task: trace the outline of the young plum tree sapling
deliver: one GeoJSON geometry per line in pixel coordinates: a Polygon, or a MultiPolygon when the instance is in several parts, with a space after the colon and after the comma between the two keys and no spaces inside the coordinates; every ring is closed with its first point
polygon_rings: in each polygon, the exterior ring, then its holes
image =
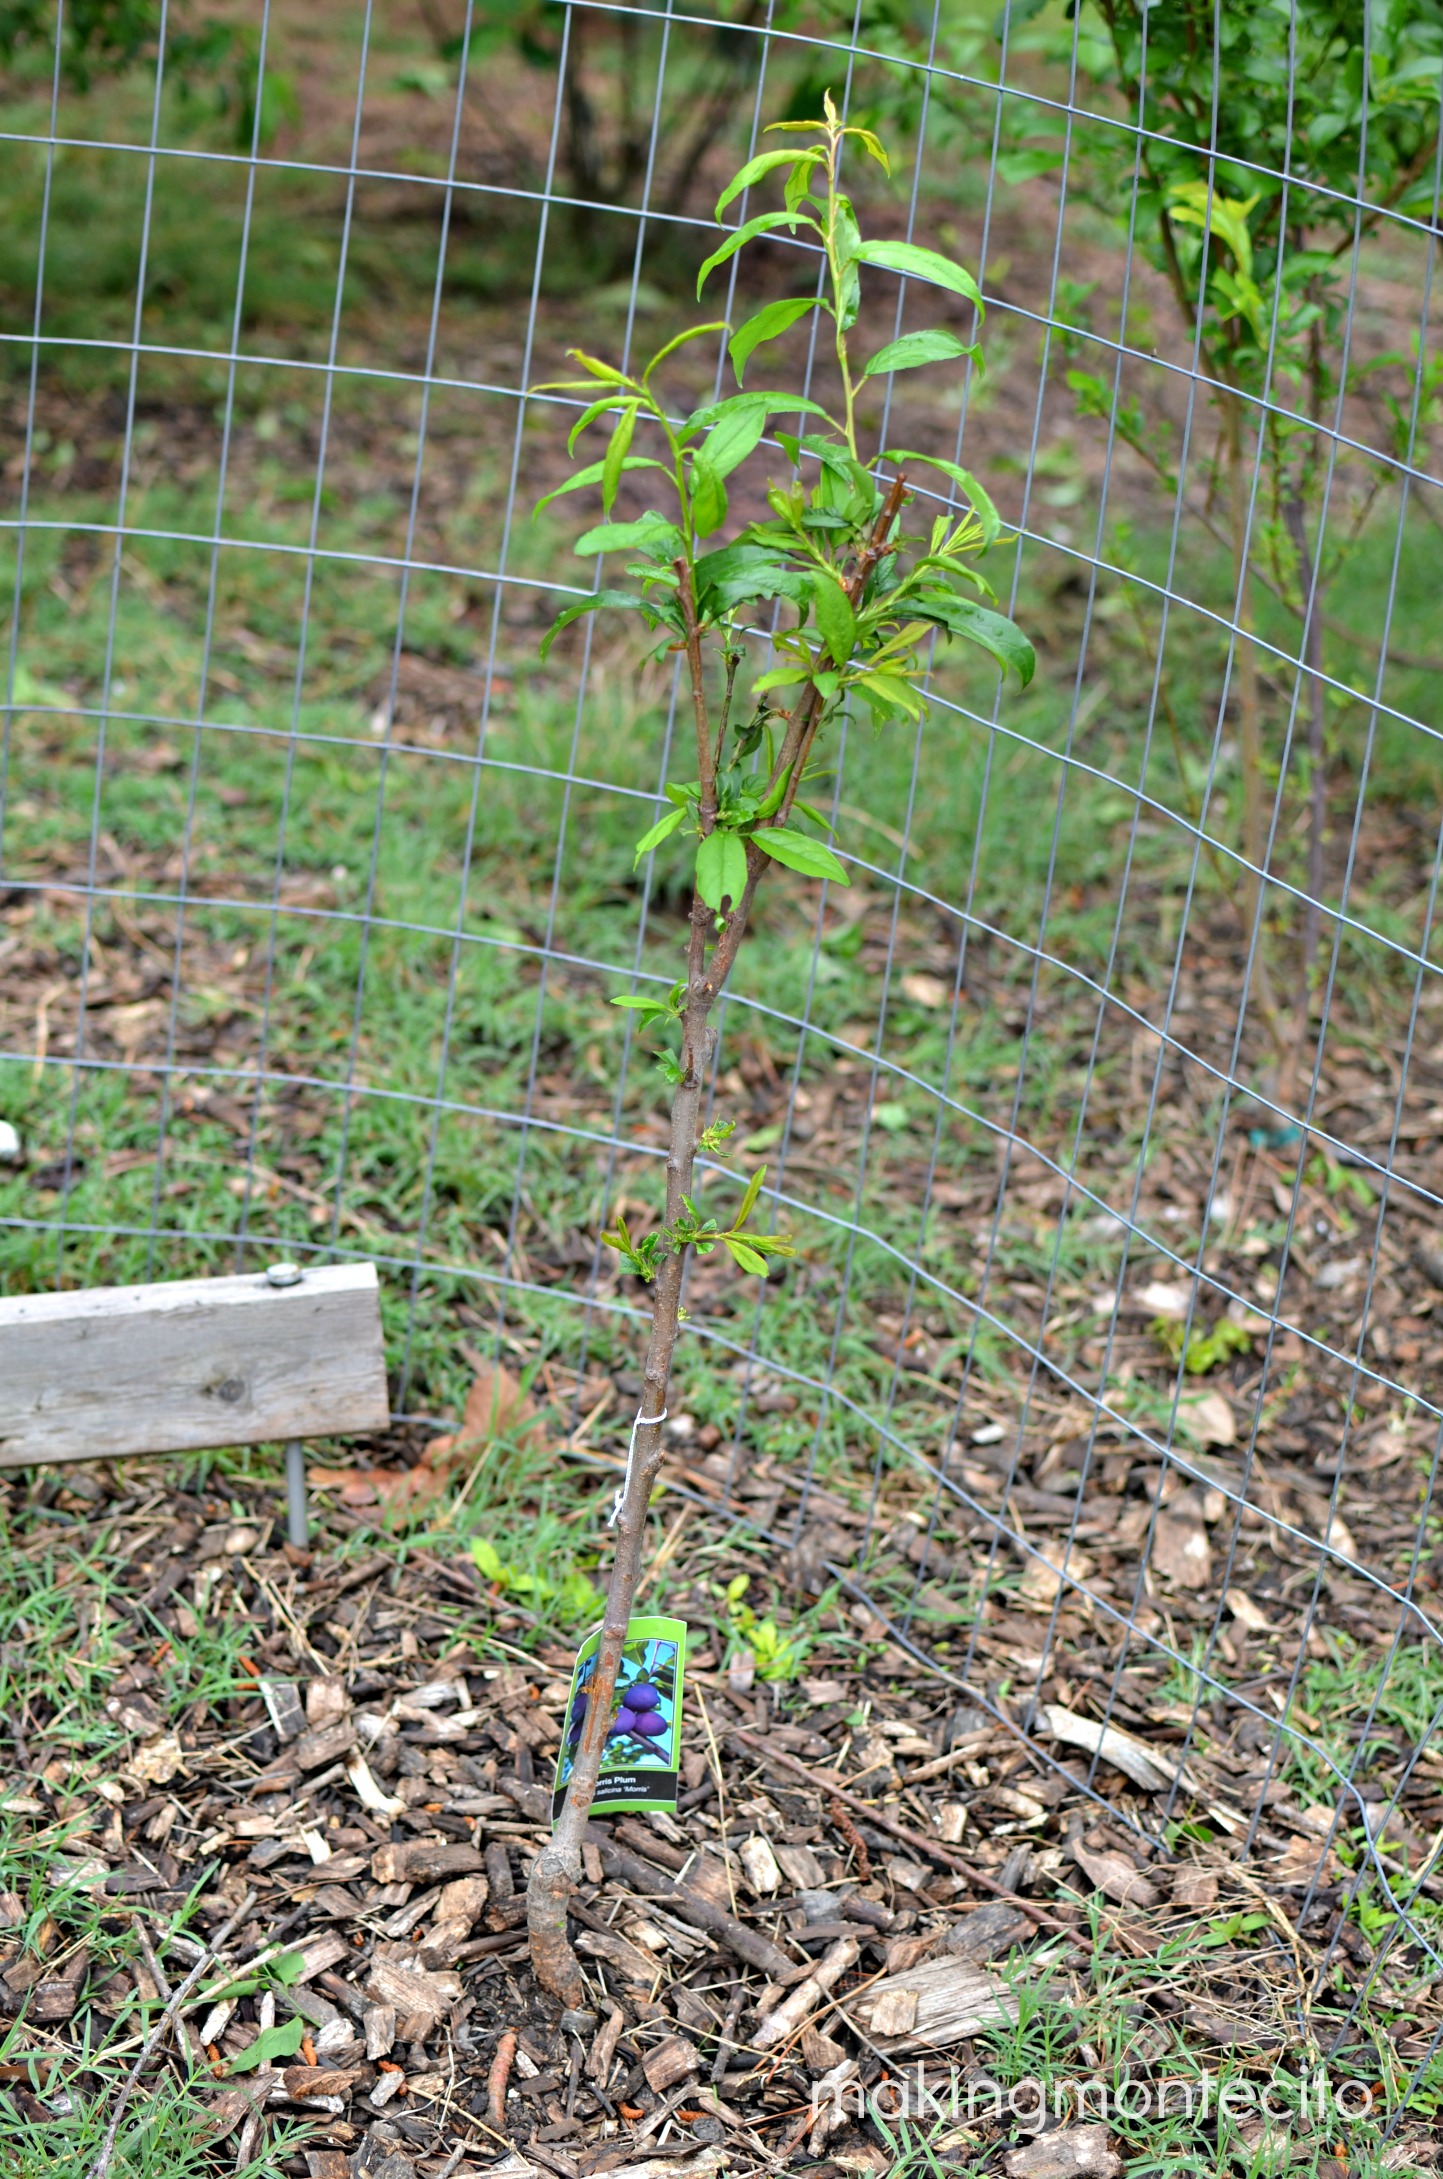
{"type": "Polygon", "coordinates": [[[743,1271],[765,1277],[771,1259],[794,1253],[790,1239],[754,1225],[765,1169],[752,1174],[735,1215],[725,1222],[702,1211],[694,1179],[697,1154],[715,1155],[727,1126],[700,1122],[717,1036],[709,1018],[737,958],[760,881],[772,865],[846,885],[828,822],[804,797],[819,738],[846,706],[864,705],[878,726],[922,718],[929,650],[939,636],[978,646],[1025,685],[1035,662],[1026,637],[990,603],[993,593],[975,563],[1000,534],[999,515],[975,478],[948,460],[859,444],[859,401],[870,381],[919,366],[979,359],[977,349],[945,326],[905,333],[863,360],[853,352],[864,276],[902,276],[964,299],[980,322],[983,301],[968,271],[925,246],[864,237],[839,175],[848,144],[887,170],[886,152],[872,131],[842,124],[828,96],[821,121],[775,124],[788,141],[747,161],[721,195],[717,217],[755,185],[782,186],[782,207],[746,219],[702,265],[697,288],[754,238],[783,231],[805,237],[826,268],[819,293],[772,301],[735,329],[717,321],[681,331],[635,376],[573,349],[582,376],[548,389],[587,397],[569,440],[609,426],[607,450],[550,495],[597,489],[605,519],[576,540],[578,553],[618,555],[632,587],[607,589],[564,610],[545,642],[584,612],[630,609],[684,660],[695,739],[694,777],[666,785],[667,813],[637,841],[637,861],[673,837],[696,842],[685,970],[667,995],[616,999],[670,1039],[660,1059],[672,1092],[664,1216],[652,1231],[634,1234],[622,1218],[604,1238],[653,1295],[641,1404],[615,1520],[616,1543],[597,1657],[565,1804],[529,1880],[528,1919],[533,1967],[542,1985],[570,2006],[584,1991],[566,1929],[567,1901],[580,1872],[582,1840],[614,1714],[617,1671],[638,1580],[677,1331],[686,1254],[724,1247],[743,1271]],[[787,387],[747,388],[744,379],[759,350],[815,312],[835,356],[836,395],[827,405],[787,387]],[[667,364],[688,341],[726,336],[739,391],[678,419],[660,389],[667,364]],[[728,530],[728,479],[759,450],[772,422],[790,477],[768,486],[765,518],[728,530]],[[915,534],[904,526],[910,468],[937,470],[960,497],[915,534]],[[737,702],[748,655],[746,609],[763,600],[781,620],[767,636],[775,659],[737,702]],[[611,520],[623,477],[644,481],[655,503],[634,520],[611,520]]]}

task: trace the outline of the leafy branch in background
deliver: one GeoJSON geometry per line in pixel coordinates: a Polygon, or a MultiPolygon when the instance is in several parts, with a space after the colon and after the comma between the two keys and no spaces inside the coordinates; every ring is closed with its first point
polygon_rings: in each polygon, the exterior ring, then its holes
{"type": "MultiPolygon", "coordinates": [[[[1083,0],[1062,19],[1037,0],[1012,0],[1003,17],[1010,46],[1038,52],[1092,80],[1107,120],[1071,114],[1066,145],[1051,109],[1009,100],[1010,147],[1000,166],[1009,181],[1068,167],[1068,187],[1113,219],[1133,219],[1132,236],[1171,291],[1181,332],[1210,386],[1219,425],[1205,498],[1187,510],[1227,547],[1232,563],[1241,802],[1240,863],[1216,865],[1254,951],[1254,995],[1273,1048],[1272,1094],[1291,1101],[1318,966],[1330,749],[1324,637],[1367,646],[1368,639],[1331,618],[1325,603],[1363,535],[1380,495],[1399,480],[1393,463],[1335,447],[1329,432],[1342,403],[1369,401],[1381,419],[1380,445],[1396,462],[1414,454],[1418,434],[1443,419],[1443,362],[1422,350],[1358,360],[1351,318],[1355,248],[1392,213],[1435,224],[1443,39],[1443,0],[1398,0],[1366,10],[1362,0],[1229,0],[1178,0],[1164,9],[1139,0],[1083,0]],[[1278,598],[1301,624],[1305,731],[1288,765],[1302,789],[1305,899],[1295,958],[1282,978],[1270,956],[1264,900],[1271,797],[1283,791],[1282,751],[1267,748],[1255,644],[1258,588],[1278,598]]],[[[1090,362],[1086,290],[1074,285],[1060,296],[1077,321],[1060,336],[1078,412],[1111,425],[1174,494],[1179,454],[1171,422],[1090,362]]]]}
{"type": "MultiPolygon", "coordinates": [[[[254,25],[203,15],[192,17],[173,6],[165,23],[164,56],[166,75],[190,105],[209,106],[229,123],[237,146],[269,145],[282,124],[299,119],[299,104],[291,76],[261,63],[261,40],[254,25]]],[[[161,54],[162,0],[74,0],[59,13],[51,0],[0,0],[0,66],[34,57],[48,68],[59,36],[61,72],[67,84],[82,92],[101,80],[142,65],[155,67],[161,54]]]]}
{"type": "Polygon", "coordinates": [[[684,663],[694,730],[695,776],[666,785],[667,811],[637,842],[637,859],[684,842],[694,873],[685,972],[665,996],[628,996],[619,1002],[677,1041],[659,1059],[672,1093],[664,1217],[651,1232],[635,1237],[622,1219],[605,1238],[652,1291],[642,1402],[616,1518],[617,1538],[587,1720],[555,1834],[533,1866],[527,1905],[533,1964],[541,1984],[572,2006],[584,1989],[565,1928],[641,1557],[677,1332],[685,1256],[724,1246],[743,1270],[763,1276],[793,1243],[751,1227],[765,1172],[751,1176],[736,1214],[725,1224],[699,1207],[696,1156],[719,1150],[728,1125],[700,1126],[717,1035],[708,1018],[735,962],[762,877],[777,868],[845,886],[848,878],[827,818],[804,797],[822,735],[847,707],[862,705],[880,727],[924,714],[923,682],[934,640],[961,639],[1025,683],[1034,669],[1030,644],[996,606],[977,561],[1001,531],[995,508],[978,482],[951,461],[859,445],[858,398],[868,381],[904,369],[977,358],[976,348],[945,327],[908,333],[862,360],[854,350],[865,273],[901,275],[966,300],[981,321],[981,296],[966,269],[925,246],[864,237],[840,174],[847,146],[888,170],[878,136],[841,122],[828,95],[823,120],[773,124],[793,141],[750,158],[720,195],[717,219],[755,186],[781,187],[782,206],[744,219],[701,266],[697,289],[751,241],[784,231],[817,251],[826,273],[818,294],[769,303],[736,328],[717,320],[679,331],[636,376],[576,349],[578,375],[546,389],[582,400],[569,445],[604,430],[607,447],[541,503],[579,491],[599,492],[603,519],[577,538],[577,553],[618,558],[627,587],[607,588],[564,609],[546,642],[585,613],[624,609],[684,663]],[[771,342],[815,312],[835,362],[835,391],[825,404],[787,387],[747,388],[745,377],[771,342]],[[725,338],[739,391],[678,418],[662,391],[666,366],[689,342],[725,338]],[[766,515],[727,534],[730,480],[770,433],[789,473],[766,489],[766,515]],[[964,500],[915,536],[902,526],[910,496],[903,465],[928,461],[964,500]],[[773,662],[752,674],[747,610],[762,601],[780,610],[767,642],[773,662]],[[624,481],[648,502],[638,515],[613,520],[624,481]]]}
{"type": "Polygon", "coordinates": [[[646,87],[656,79],[661,14],[649,21],[645,6],[611,11],[571,8],[555,0],[422,0],[421,15],[439,60],[451,72],[464,65],[467,99],[508,162],[514,186],[541,186],[546,171],[533,138],[511,120],[506,77],[496,61],[510,55],[529,73],[562,76],[558,156],[565,183],[562,208],[574,239],[586,249],[588,278],[628,268],[635,245],[631,223],[605,219],[606,207],[632,203],[650,171],[649,201],[664,218],[686,205],[709,154],[735,122],[742,101],[754,85],[763,47],[757,33],[771,13],[757,0],[734,0],[713,23],[693,24],[669,52],[670,91],[663,115],[655,115],[646,87]]]}

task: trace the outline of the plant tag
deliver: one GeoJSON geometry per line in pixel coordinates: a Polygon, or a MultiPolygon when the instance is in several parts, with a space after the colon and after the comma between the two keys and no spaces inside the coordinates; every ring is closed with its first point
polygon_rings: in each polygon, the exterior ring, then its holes
{"type": "MultiPolygon", "coordinates": [[[[612,1706],[612,1723],[603,1755],[593,1812],[598,1814],[653,1810],[676,1812],[686,1630],[684,1621],[661,1617],[636,1617],[629,1621],[612,1706]]],[[[601,1629],[597,1628],[582,1642],[573,1671],[562,1747],[557,1761],[552,1821],[561,1811],[585,1717],[601,1629]]]]}

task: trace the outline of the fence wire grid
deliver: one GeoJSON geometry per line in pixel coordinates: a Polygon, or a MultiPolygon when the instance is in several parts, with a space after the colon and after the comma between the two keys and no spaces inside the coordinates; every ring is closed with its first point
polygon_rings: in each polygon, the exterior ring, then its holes
{"type": "MultiPolygon", "coordinates": [[[[664,1093],[610,997],[672,982],[686,900],[663,855],[632,876],[630,843],[664,808],[678,685],[589,621],[537,669],[535,639],[559,605],[596,587],[557,526],[530,520],[581,403],[532,389],[573,339],[626,361],[686,318],[689,272],[715,242],[714,183],[825,86],[901,148],[900,181],[865,186],[888,231],[954,247],[982,284],[988,372],[889,380],[877,399],[883,435],[963,461],[993,487],[1017,541],[994,554],[994,583],[1043,660],[1025,700],[941,659],[912,744],[846,724],[830,790],[855,877],[848,890],[778,880],[724,1003],[713,1087],[802,1254],[761,1291],[701,1263],[688,1284],[675,1487],[752,1522],[811,1589],[839,1581],[863,1635],[880,1626],[1059,1761],[1076,1711],[1115,1731],[1163,1719],[1152,1788],[1121,1803],[1096,1740],[1079,1758],[1102,1805],[1153,1838],[1191,1812],[1306,1892],[1376,1900],[1392,1917],[1348,2022],[1402,1940],[1443,1975],[1434,1851],[1411,1830],[1443,1779],[1437,1516],[1443,987],[1437,958],[1439,357],[1432,302],[1439,201],[1437,9],[1320,11],[1182,10],[1208,33],[1185,66],[1158,9],[1115,18],[991,11],[564,5],[503,15],[338,11],[323,66],[316,15],[247,7],[226,119],[213,123],[162,7],[155,60],[101,99],[77,78],[63,12],[27,53],[5,104],[8,631],[0,802],[0,1097],[20,1140],[0,1178],[5,1276],[12,1288],[366,1255],[382,1265],[398,1407],[444,1407],[453,1326],[547,1363],[572,1430],[600,1374],[629,1386],[643,1308],[598,1235],[659,1202],[664,1093]]],[[[774,236],[754,269],[733,262],[727,308],[815,281],[804,244],[774,236]]],[[[889,274],[868,305],[900,332],[917,299],[889,274]]],[[[725,389],[719,341],[690,390],[725,389]]],[[[615,1456],[617,1414],[577,1440],[615,1456]]]]}

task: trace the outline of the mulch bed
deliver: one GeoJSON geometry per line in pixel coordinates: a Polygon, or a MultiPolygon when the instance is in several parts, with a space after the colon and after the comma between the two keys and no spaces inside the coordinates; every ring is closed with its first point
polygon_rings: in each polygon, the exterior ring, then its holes
{"type": "MultiPolygon", "coordinates": [[[[106,1523],[120,1664],[105,1707],[122,1738],[106,1761],[74,1766],[46,1742],[65,1697],[36,1686],[10,1729],[12,1820],[122,1926],[134,1918],[165,1959],[101,1977],[55,1932],[47,1955],[0,1944],[0,2006],[19,2025],[10,2053],[62,2060],[56,2073],[13,2063],[3,2091],[39,2120],[52,2093],[86,2093],[85,2049],[119,2031],[195,1958],[194,1941],[232,1921],[224,1965],[299,1953],[291,1988],[217,2000],[223,1972],[209,1969],[154,2063],[205,2081],[218,2170],[263,2144],[268,2125],[304,2118],[313,2130],[280,2167],[316,2179],[496,2171],[667,2178],[779,2166],[880,2174],[890,2163],[874,2122],[812,2104],[814,2082],[892,2094],[919,2054],[950,2069],[986,2068],[978,2034],[1006,1991],[989,1962],[1064,1994],[1086,1979],[1093,1948],[1141,1961],[1187,1930],[1260,1911],[1272,1930],[1190,1956],[1185,1978],[1159,1971],[1137,2017],[1185,2029],[1215,2059],[1290,2047],[1313,1967],[1328,1957],[1356,1988],[1374,1960],[1316,1815],[1282,1786],[1236,1717],[1191,1719],[1188,1799],[1211,1835],[1169,1853],[1156,1840],[1168,1780],[1148,1791],[1061,1739],[1025,1741],[1005,1695],[979,1701],[894,1643],[870,1607],[842,1596],[799,1680],[764,1682],[719,1615],[714,1581],[757,1563],[704,1488],[727,1456],[677,1440],[670,1503],[692,1501],[687,1552],[706,1551],[713,1582],[666,1600],[691,1621],[690,1708],[679,1813],[596,1822],[574,1915],[591,2001],[564,2020],[530,1980],[523,1927],[526,1869],[544,1837],[571,1655],[446,1548],[393,1544],[332,1505],[310,1557],[281,1545],[269,1495],[228,1478],[223,1496],[169,1489],[155,1470],[96,1468],[49,1477],[28,1507],[29,1553],[63,1552],[80,1524],[106,1523]],[[202,1613],[232,1615],[252,1630],[237,1694],[169,1720],[157,1698],[168,1631],[184,1639],[202,1613]],[[296,2010],[307,2040],[271,2065],[227,2079],[227,2063],[296,2010]],[[161,1940],[196,1885],[187,1937],[161,1940]],[[1251,1856],[1242,1812],[1267,1804],[1251,1856]]],[[[1069,1719],[1101,1716],[1118,1643],[1104,1621],[1068,1606],[1057,1625],[1046,1697],[1069,1719]]],[[[1145,1661],[1128,1663],[1110,1722],[1166,1767],[1179,1759],[1185,1720],[1145,1661]]],[[[1405,1993],[1392,2028],[1400,2071],[1424,2056],[1443,2016],[1417,1947],[1390,1951],[1378,1992],[1405,1993]]],[[[979,1648],[1019,1668],[1048,1619],[1012,1601],[984,1611],[979,1648]]],[[[1403,1851],[1443,1822],[1443,1795],[1429,1768],[1404,1789],[1403,1851]]],[[[1026,2138],[1007,2117],[954,2131],[961,2160],[1016,2154],[1026,2138]]],[[[420,1459],[418,1431],[362,1449],[381,1474],[420,1459]]],[[[1262,1670],[1270,1637],[1235,1621],[1262,1670]]],[[[783,1496],[762,1509],[780,1533],[790,1509],[783,1496]]],[[[858,1515],[834,1499],[833,1534],[858,1515]]]]}

